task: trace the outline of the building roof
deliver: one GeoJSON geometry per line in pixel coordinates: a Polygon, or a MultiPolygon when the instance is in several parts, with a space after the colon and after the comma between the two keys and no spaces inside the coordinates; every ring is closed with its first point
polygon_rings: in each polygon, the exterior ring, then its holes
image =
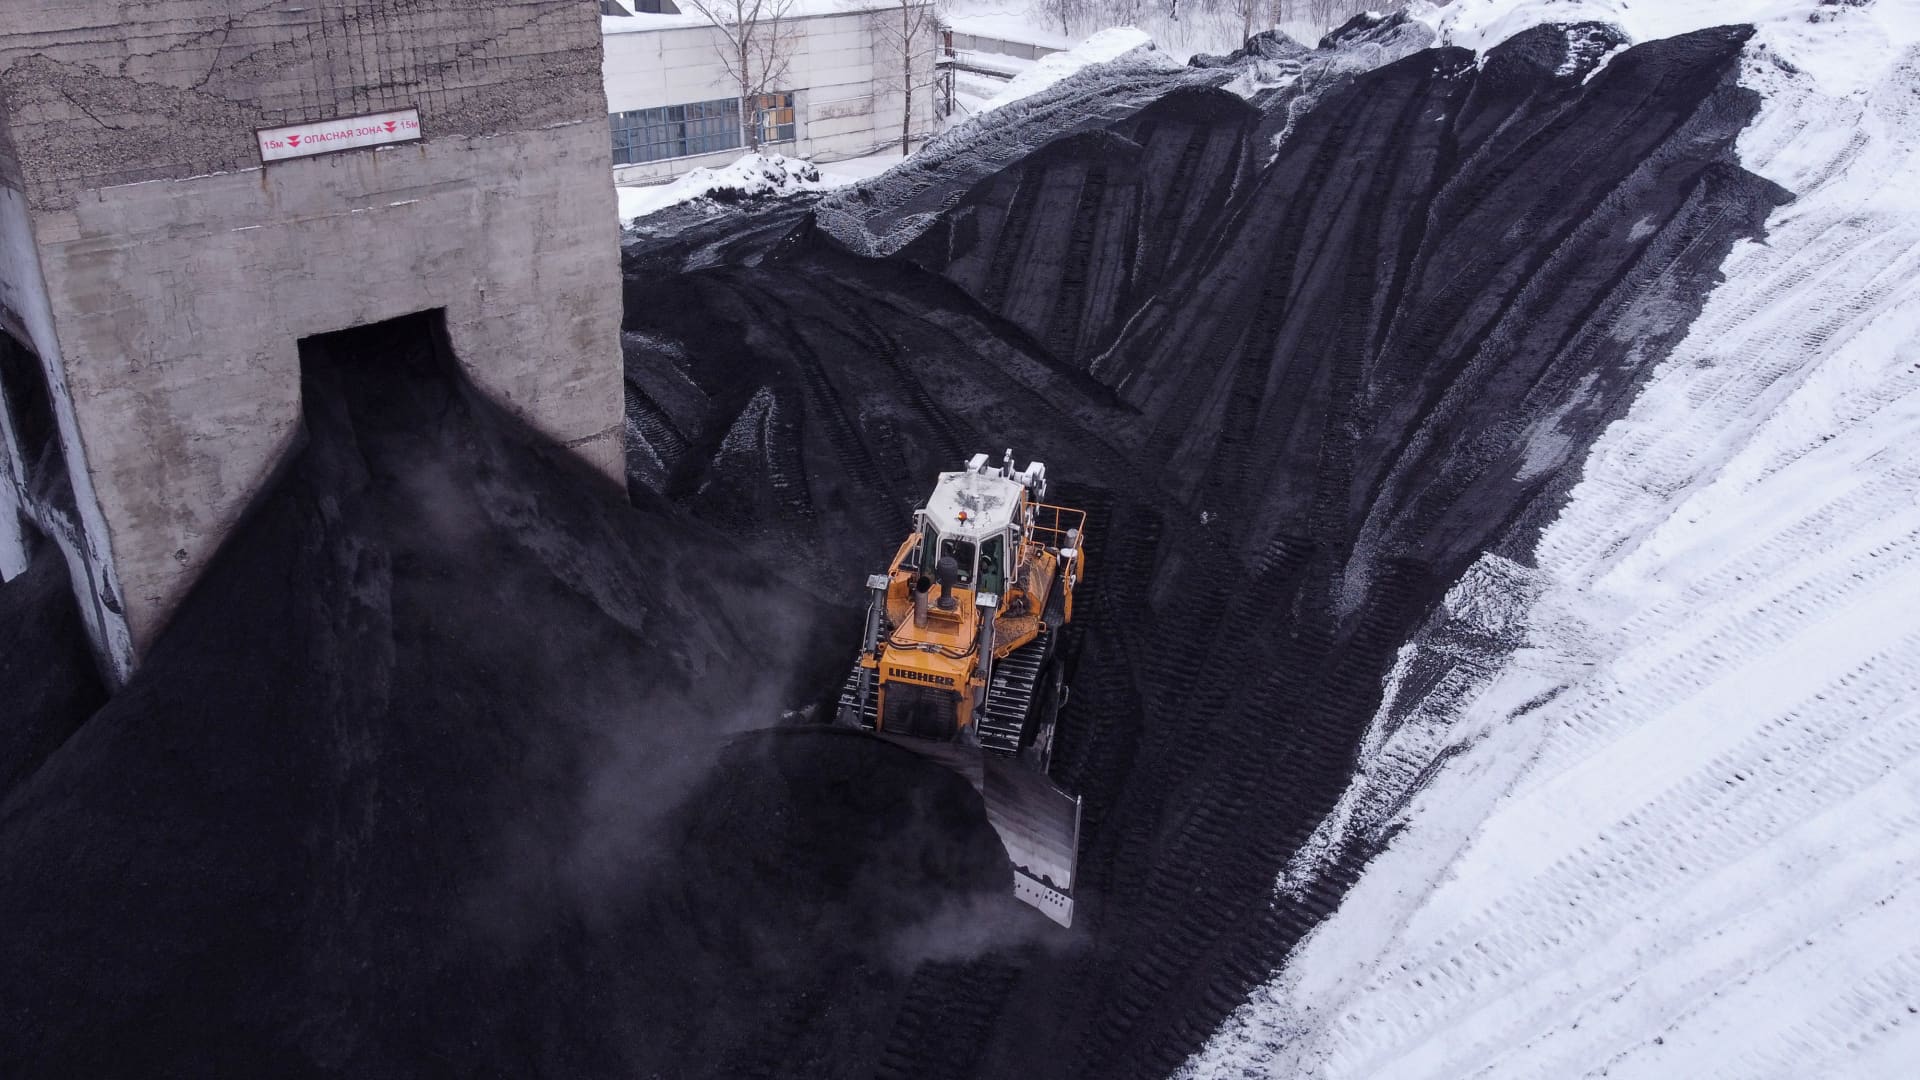
{"type": "MultiPolygon", "coordinates": [[[[677,14],[656,14],[640,12],[627,16],[602,16],[600,20],[603,35],[631,33],[683,28],[694,28],[712,25],[712,20],[700,13],[684,0],[675,0],[682,10],[677,14]]],[[[792,0],[782,18],[793,19],[843,15],[890,9],[896,6],[891,0],[792,0]]],[[[632,10],[626,0],[618,0],[625,9],[632,10]]]]}

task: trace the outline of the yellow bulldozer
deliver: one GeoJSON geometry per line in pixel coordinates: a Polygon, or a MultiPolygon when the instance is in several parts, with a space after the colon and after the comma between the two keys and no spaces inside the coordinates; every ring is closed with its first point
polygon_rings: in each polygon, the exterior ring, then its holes
{"type": "Polygon", "coordinates": [[[1036,461],[1016,471],[1010,450],[997,466],[978,453],[960,471],[940,473],[935,488],[884,572],[868,578],[869,601],[862,649],[842,689],[837,719],[932,758],[966,776],[983,795],[989,819],[1009,852],[1016,895],[1064,926],[1071,925],[1081,800],[1056,788],[1048,778],[1058,714],[1067,697],[1061,642],[1072,617],[1074,593],[1084,574],[1085,512],[1047,504],[1045,465],[1036,461]]]}

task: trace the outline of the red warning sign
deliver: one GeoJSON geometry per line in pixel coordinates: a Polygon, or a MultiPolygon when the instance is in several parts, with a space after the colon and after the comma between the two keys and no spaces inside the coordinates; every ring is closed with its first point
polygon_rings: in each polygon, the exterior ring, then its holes
{"type": "Polygon", "coordinates": [[[421,134],[417,109],[408,109],[356,117],[306,123],[257,131],[257,137],[263,162],[419,140],[421,134]]]}

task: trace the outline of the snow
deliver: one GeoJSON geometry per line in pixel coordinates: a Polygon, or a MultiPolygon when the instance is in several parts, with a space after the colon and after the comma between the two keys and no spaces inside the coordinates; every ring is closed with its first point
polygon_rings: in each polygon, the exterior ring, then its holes
{"type": "Polygon", "coordinates": [[[1033,17],[1027,4],[1021,3],[1010,6],[977,6],[957,10],[945,19],[946,24],[960,33],[1063,50],[1070,48],[1077,42],[1074,37],[1049,28],[1033,17]]]}
{"type": "MultiPolygon", "coordinates": [[[[1237,12],[1222,4],[1210,9],[1179,3],[1176,19],[1165,4],[1112,4],[1070,5],[1067,28],[1032,0],[954,0],[952,7],[943,9],[947,23],[964,33],[1066,49],[1087,34],[1104,28],[1103,22],[1130,25],[1147,33],[1161,50],[1182,61],[1198,53],[1225,54],[1241,47],[1249,34],[1275,28],[1309,46],[1348,18],[1346,5],[1335,5],[1328,18],[1309,15],[1306,4],[1277,4],[1278,13],[1288,16],[1275,23],[1267,19],[1266,5],[1257,5],[1256,20],[1249,25],[1237,12]]],[[[1390,11],[1398,4],[1385,4],[1390,11]]]]}
{"type": "MultiPolygon", "coordinates": [[[[1094,33],[1069,50],[1044,56],[1009,80],[1005,87],[982,105],[980,111],[986,112],[1037,93],[1092,65],[1111,61],[1138,50],[1153,51],[1153,41],[1146,33],[1132,27],[1113,27],[1094,33]]],[[[1178,66],[1177,62],[1167,59],[1168,66],[1178,66]]]]}
{"type": "Polygon", "coordinates": [[[1635,41],[1654,40],[1722,24],[1751,23],[1760,29],[1759,42],[1812,76],[1817,84],[1834,93],[1856,92],[1871,84],[1873,65],[1857,63],[1861,55],[1887,56],[1920,41],[1920,7],[1911,0],[1879,0],[1856,7],[1848,0],[1828,4],[1817,0],[1594,0],[1457,0],[1443,9],[1420,3],[1417,15],[1432,25],[1444,43],[1483,51],[1532,26],[1547,23],[1601,22],[1616,25],[1635,41]]]}
{"type": "Polygon", "coordinates": [[[1016,101],[1001,104],[988,115],[973,115],[931,139],[902,167],[859,186],[859,198],[831,192],[814,208],[816,226],[849,249],[875,258],[891,255],[934,224],[941,210],[951,208],[972,185],[1061,135],[1090,129],[1136,111],[1178,87],[1217,86],[1228,78],[1224,71],[1189,69],[1157,50],[1133,49],[1083,70],[1016,101]]]}
{"type": "MultiPolygon", "coordinates": [[[[682,8],[678,14],[662,14],[635,12],[629,16],[600,16],[602,35],[632,33],[713,25],[713,21],[682,0],[677,0],[676,6],[682,8]]],[[[780,17],[789,20],[811,17],[849,14],[887,9],[891,0],[792,0],[780,17]]],[[[627,0],[622,0],[622,5],[633,10],[627,0]]]]}
{"type": "Polygon", "coordinates": [[[908,155],[901,154],[897,145],[869,155],[837,161],[819,163],[821,172],[821,183],[824,188],[832,188],[850,185],[876,176],[911,159],[908,155]]]}
{"type": "Polygon", "coordinates": [[[1792,0],[1654,4],[1639,0],[1462,0],[1427,18],[1452,42],[1482,49],[1535,22],[1601,18],[1642,39],[1735,21],[1756,21],[1741,80],[1763,96],[1762,111],[1738,144],[1744,165],[1796,193],[1770,220],[1766,241],[1737,246],[1694,329],[1592,451],[1566,508],[1540,540],[1534,569],[1486,557],[1449,592],[1441,621],[1506,641],[1502,654],[1463,664],[1422,697],[1404,680],[1420,646],[1406,647],[1347,797],[1276,887],[1292,888],[1347,842],[1391,839],[1336,912],[1181,1071],[1186,1078],[1301,1077],[1908,1077],[1920,1066],[1920,629],[1920,225],[1920,5],[1908,0],[1855,6],[1792,0]]]}
{"type": "Polygon", "coordinates": [[[776,154],[748,153],[726,166],[715,168],[696,168],[667,183],[648,186],[617,186],[621,225],[630,225],[638,218],[706,197],[717,191],[733,191],[752,198],[774,197],[802,192],[828,190],[876,176],[904,160],[897,150],[820,166],[813,163],[776,154]]]}

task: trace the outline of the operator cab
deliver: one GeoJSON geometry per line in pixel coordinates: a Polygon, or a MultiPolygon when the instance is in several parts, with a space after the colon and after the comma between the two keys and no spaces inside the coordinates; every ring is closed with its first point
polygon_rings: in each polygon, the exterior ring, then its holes
{"type": "Polygon", "coordinates": [[[1041,499],[1045,490],[1044,466],[1036,462],[1021,472],[1013,472],[1010,452],[1004,466],[990,466],[984,454],[975,455],[964,471],[942,473],[926,507],[916,512],[916,530],[920,540],[901,567],[931,580],[942,558],[952,557],[959,568],[958,587],[996,595],[1004,591],[1012,568],[1009,556],[1018,552],[1023,526],[1030,513],[1028,495],[1041,499]]]}

